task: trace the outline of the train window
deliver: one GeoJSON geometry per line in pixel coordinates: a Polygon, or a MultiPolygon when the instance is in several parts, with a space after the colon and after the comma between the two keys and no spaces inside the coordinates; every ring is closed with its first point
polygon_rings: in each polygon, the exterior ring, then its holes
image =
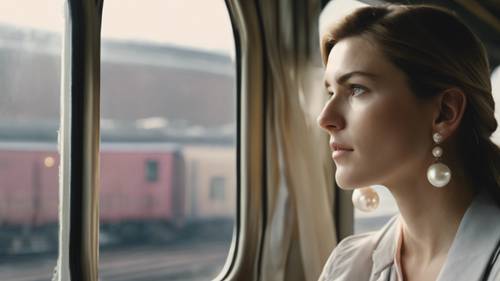
{"type": "Polygon", "coordinates": [[[0,2],[0,238],[0,280],[30,280],[49,279],[56,264],[58,245],[58,181],[59,156],[57,142],[57,134],[59,123],[61,46],[61,36],[64,25],[63,0],[12,0],[0,2]]]}
{"type": "Polygon", "coordinates": [[[208,280],[215,277],[224,266],[231,245],[236,207],[236,73],[234,42],[229,15],[223,0],[191,0],[187,1],[159,0],[105,0],[103,8],[101,42],[101,115],[100,190],[100,273],[102,279],[113,280],[161,280],[208,280]]]}
{"type": "Polygon", "coordinates": [[[146,163],[145,167],[146,173],[145,172],[147,182],[157,182],[158,180],[158,161],[156,160],[147,160],[146,163]]]}

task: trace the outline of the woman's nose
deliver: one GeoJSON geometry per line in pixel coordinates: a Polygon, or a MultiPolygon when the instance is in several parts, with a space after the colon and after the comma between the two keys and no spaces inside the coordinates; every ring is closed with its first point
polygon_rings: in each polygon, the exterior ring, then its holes
{"type": "Polygon", "coordinates": [[[341,115],[337,112],[331,107],[331,103],[327,103],[320,114],[317,119],[317,123],[319,127],[329,132],[335,131],[339,130],[343,128],[345,123],[341,115]]]}

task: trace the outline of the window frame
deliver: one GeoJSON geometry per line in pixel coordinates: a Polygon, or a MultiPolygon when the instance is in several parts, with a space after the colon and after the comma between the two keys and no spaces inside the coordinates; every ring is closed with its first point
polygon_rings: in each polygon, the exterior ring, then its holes
{"type": "MultiPolygon", "coordinates": [[[[61,94],[61,126],[59,136],[59,147],[61,156],[60,177],[60,236],[57,280],[86,281],[98,281],[98,276],[99,188],[99,183],[100,95],[100,62],[101,36],[100,31],[104,0],[67,0],[65,4],[66,22],[63,48],[61,94]]],[[[232,244],[224,267],[214,280],[238,280],[245,277],[256,281],[258,274],[255,264],[260,260],[261,242],[263,236],[262,219],[264,187],[265,181],[263,163],[264,141],[263,94],[258,84],[249,83],[251,74],[258,75],[262,63],[249,58],[262,58],[261,50],[253,50],[242,43],[240,29],[248,29],[241,17],[240,3],[225,1],[231,21],[235,40],[236,56],[236,92],[237,132],[236,145],[237,207],[232,244]]],[[[255,29],[252,35],[259,39],[255,29]]],[[[245,42],[250,41],[245,36],[245,42]]]]}
{"type": "Polygon", "coordinates": [[[237,80],[237,160],[237,192],[236,217],[232,243],[226,263],[221,271],[214,281],[229,280],[259,280],[264,236],[267,217],[266,206],[266,178],[265,143],[266,139],[265,128],[265,87],[264,48],[259,23],[259,13],[254,3],[248,1],[230,0],[225,0],[232,26],[235,41],[237,80]]]}
{"type": "Polygon", "coordinates": [[[98,208],[99,204],[98,183],[99,163],[98,159],[99,145],[99,126],[100,114],[99,109],[100,85],[100,24],[103,0],[90,1],[67,0],[65,4],[66,22],[63,43],[61,94],[61,126],[59,134],[59,147],[61,158],[60,172],[61,176],[60,195],[60,236],[57,280],[85,281],[98,280],[98,237],[99,227],[98,208]]]}

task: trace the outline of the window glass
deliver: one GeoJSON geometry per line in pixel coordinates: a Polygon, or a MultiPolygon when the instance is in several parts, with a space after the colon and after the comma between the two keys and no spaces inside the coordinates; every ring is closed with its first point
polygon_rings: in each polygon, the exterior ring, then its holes
{"type": "Polygon", "coordinates": [[[230,248],[236,209],[236,101],[234,43],[229,16],[223,0],[105,0],[102,23],[101,66],[101,113],[100,244],[101,248],[100,271],[102,280],[147,280],[209,280],[217,275],[225,263],[230,248]]]}
{"type": "Polygon", "coordinates": [[[63,0],[0,0],[0,261],[0,280],[49,280],[56,264],[58,241],[58,180],[59,157],[57,146],[57,131],[59,127],[61,44],[61,36],[64,25],[63,0]]]}

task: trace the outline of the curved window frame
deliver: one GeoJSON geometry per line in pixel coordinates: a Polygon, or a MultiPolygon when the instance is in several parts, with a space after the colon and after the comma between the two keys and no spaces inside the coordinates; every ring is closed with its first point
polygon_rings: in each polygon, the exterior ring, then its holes
{"type": "MultiPolygon", "coordinates": [[[[61,154],[61,183],[60,190],[61,198],[59,256],[57,280],[88,281],[98,280],[99,222],[98,214],[99,198],[98,186],[100,123],[100,29],[104,0],[66,0],[66,22],[63,47],[61,103],[61,128],[59,138],[61,154]]],[[[262,50],[249,48],[248,42],[260,42],[258,30],[249,28],[242,16],[241,10],[245,4],[227,0],[226,3],[233,27],[236,51],[237,83],[237,204],[235,226],[231,248],[225,266],[215,280],[239,280],[243,278],[253,280],[258,278],[257,264],[260,256],[265,216],[264,203],[265,170],[262,166],[264,154],[264,127],[262,82],[259,78],[262,61],[262,50]]]]}

